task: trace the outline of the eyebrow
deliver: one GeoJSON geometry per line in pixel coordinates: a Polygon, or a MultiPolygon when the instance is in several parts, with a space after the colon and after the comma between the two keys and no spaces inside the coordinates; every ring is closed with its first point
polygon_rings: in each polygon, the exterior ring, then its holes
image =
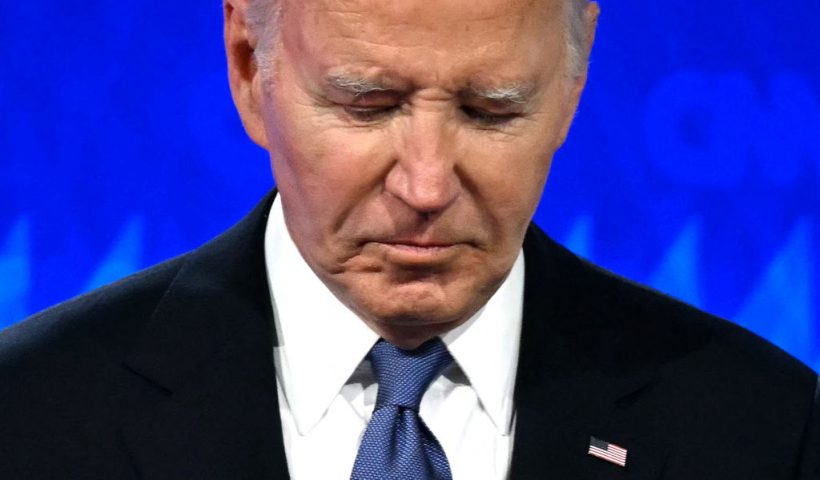
{"type": "Polygon", "coordinates": [[[523,104],[529,102],[534,90],[532,86],[520,84],[497,87],[471,87],[469,90],[469,96],[500,103],[523,104]]]}
{"type": "MultiPolygon", "coordinates": [[[[490,87],[470,86],[466,92],[467,96],[497,103],[518,104],[526,104],[532,96],[534,90],[533,86],[524,84],[513,84],[508,86],[490,87]]],[[[336,89],[348,92],[356,96],[361,96],[371,93],[393,91],[394,89],[378,81],[359,76],[331,75],[326,78],[326,83],[336,89]]]]}
{"type": "Polygon", "coordinates": [[[367,79],[363,77],[350,77],[342,75],[332,75],[327,77],[326,82],[331,86],[337,89],[351,93],[357,96],[365,95],[369,93],[390,91],[390,88],[376,81],[367,79]]]}

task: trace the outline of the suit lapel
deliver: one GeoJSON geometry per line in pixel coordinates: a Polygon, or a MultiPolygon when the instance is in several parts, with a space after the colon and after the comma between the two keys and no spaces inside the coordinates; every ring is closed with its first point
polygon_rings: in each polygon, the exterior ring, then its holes
{"type": "Polygon", "coordinates": [[[140,477],[145,479],[184,478],[288,478],[280,421],[272,353],[275,342],[272,311],[265,269],[263,241],[267,216],[274,194],[270,194],[236,226],[188,256],[125,361],[124,379],[119,397],[122,443],[140,477]]]}
{"type": "Polygon", "coordinates": [[[663,440],[648,432],[634,432],[629,418],[633,414],[630,403],[660,381],[659,370],[653,367],[631,367],[623,352],[619,332],[607,312],[599,310],[602,299],[595,296],[607,294],[597,290],[580,260],[533,227],[528,233],[525,243],[526,274],[524,315],[519,363],[515,390],[516,430],[510,479],[570,478],[577,479],[618,479],[647,480],[659,478],[666,456],[663,440]],[[621,467],[587,454],[591,435],[628,449],[627,466],[621,467]]]}

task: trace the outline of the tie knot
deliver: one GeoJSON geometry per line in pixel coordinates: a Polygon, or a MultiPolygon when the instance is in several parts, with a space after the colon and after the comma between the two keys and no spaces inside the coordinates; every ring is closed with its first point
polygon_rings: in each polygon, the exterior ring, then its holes
{"type": "Polygon", "coordinates": [[[372,348],[369,356],[378,385],[377,409],[385,405],[390,405],[406,407],[417,411],[423,395],[433,380],[452,362],[452,358],[443,342],[437,337],[423,344],[415,350],[403,350],[383,340],[379,340],[372,348]]]}

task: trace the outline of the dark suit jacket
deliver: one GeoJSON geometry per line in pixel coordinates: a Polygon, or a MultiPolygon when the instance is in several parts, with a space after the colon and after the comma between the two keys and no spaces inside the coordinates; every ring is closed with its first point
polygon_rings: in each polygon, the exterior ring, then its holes
{"type": "MultiPolygon", "coordinates": [[[[0,334],[0,479],[285,479],[288,475],[280,425],[272,351],[275,339],[263,250],[263,235],[271,194],[249,216],[227,232],[197,250],[40,313],[0,334]]],[[[817,374],[770,344],[737,327],[599,269],[571,254],[533,226],[525,239],[526,276],[524,321],[516,389],[517,427],[511,471],[512,479],[666,479],[670,480],[818,478],[817,374]],[[587,455],[590,435],[629,449],[626,469],[587,455]]]]}

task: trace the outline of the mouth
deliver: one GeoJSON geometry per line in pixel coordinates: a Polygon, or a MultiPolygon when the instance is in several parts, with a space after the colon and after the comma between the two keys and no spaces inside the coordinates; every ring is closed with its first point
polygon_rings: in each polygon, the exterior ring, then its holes
{"type": "Polygon", "coordinates": [[[425,252],[426,251],[434,251],[446,249],[455,246],[455,243],[428,243],[406,242],[383,242],[384,245],[400,249],[425,252]]]}
{"type": "Polygon", "coordinates": [[[398,264],[416,265],[417,266],[439,264],[449,261],[457,254],[459,249],[465,245],[461,243],[437,242],[427,242],[408,240],[391,240],[389,241],[378,241],[374,243],[385,250],[389,260],[398,264]]]}

